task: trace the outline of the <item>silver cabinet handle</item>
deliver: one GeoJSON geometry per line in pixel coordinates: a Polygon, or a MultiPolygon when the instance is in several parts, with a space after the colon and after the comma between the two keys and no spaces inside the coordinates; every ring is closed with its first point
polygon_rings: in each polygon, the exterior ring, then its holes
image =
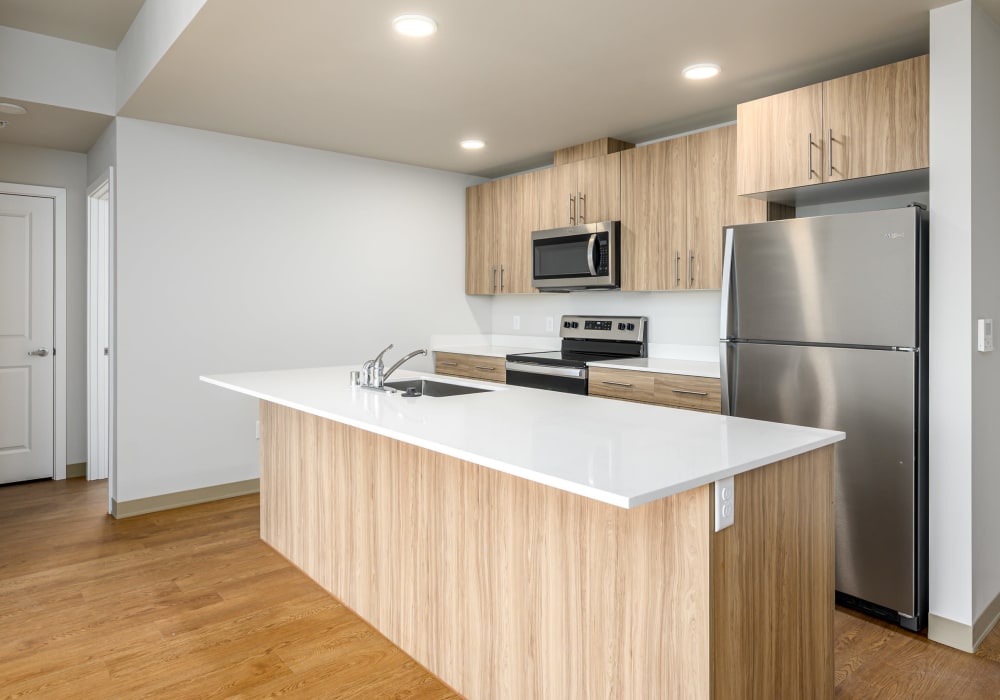
{"type": "Polygon", "coordinates": [[[833,137],[832,128],[829,131],[829,150],[827,154],[827,157],[829,165],[829,170],[828,172],[829,176],[833,176],[832,148],[833,146],[833,137]]]}
{"type": "Polygon", "coordinates": [[[49,355],[49,351],[44,347],[35,350],[29,351],[27,354],[30,356],[34,356],[45,357],[49,355]]]}
{"type": "Polygon", "coordinates": [[[579,211],[578,222],[579,224],[586,223],[585,210],[585,206],[586,200],[585,196],[582,192],[578,194],[578,205],[579,211]]]}
{"type": "Polygon", "coordinates": [[[492,281],[492,292],[495,293],[496,291],[496,267],[492,265],[491,269],[492,281]]]}
{"type": "Polygon", "coordinates": [[[633,385],[630,383],[626,383],[604,380],[606,381],[602,381],[602,384],[618,387],[627,388],[631,388],[633,385]]]}
{"type": "Polygon", "coordinates": [[[570,192],[569,197],[569,225],[573,225],[576,223],[574,219],[575,217],[575,207],[576,199],[570,192]]]}
{"type": "Polygon", "coordinates": [[[485,371],[493,372],[496,368],[495,367],[487,366],[483,366],[477,365],[476,364],[475,369],[485,371]]]}
{"type": "Polygon", "coordinates": [[[813,169],[812,148],[813,144],[812,139],[812,133],[809,131],[808,138],[808,179],[811,180],[813,175],[813,169]]]}
{"type": "Polygon", "coordinates": [[[453,361],[447,361],[439,360],[437,365],[446,366],[458,366],[458,363],[453,361]]]}
{"type": "Polygon", "coordinates": [[[694,288],[694,283],[693,266],[695,255],[694,257],[694,253],[689,251],[688,270],[689,284],[689,288],[694,288]]]}
{"type": "Polygon", "coordinates": [[[500,268],[500,288],[501,294],[504,290],[504,267],[501,263],[500,268]]]}
{"type": "Polygon", "coordinates": [[[688,390],[673,389],[671,390],[673,393],[680,394],[702,396],[708,397],[708,392],[704,392],[688,390]]]}
{"type": "Polygon", "coordinates": [[[675,286],[679,287],[680,283],[679,262],[680,256],[678,251],[676,251],[675,256],[675,286]]]}

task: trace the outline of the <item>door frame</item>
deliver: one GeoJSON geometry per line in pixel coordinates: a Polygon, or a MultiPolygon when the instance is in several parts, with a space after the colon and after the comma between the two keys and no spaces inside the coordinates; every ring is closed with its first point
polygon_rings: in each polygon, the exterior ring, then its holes
{"type": "Polygon", "coordinates": [[[109,500],[114,491],[116,452],[115,428],[116,424],[115,399],[115,295],[115,190],[114,167],[108,167],[87,187],[87,343],[86,347],[87,379],[87,427],[88,445],[87,480],[109,478],[109,500]],[[106,345],[101,341],[98,325],[98,308],[102,284],[107,285],[107,332],[106,345]],[[102,256],[100,235],[95,235],[98,231],[100,214],[97,202],[106,200],[106,254],[102,256]],[[109,360],[105,387],[100,387],[98,363],[103,355],[103,347],[107,348],[109,360]],[[107,391],[107,425],[100,425],[99,392],[107,391]],[[101,464],[99,458],[102,435],[107,459],[106,463],[101,464]],[[101,261],[107,265],[106,278],[102,279],[98,273],[101,261]]]}
{"type": "Polygon", "coordinates": [[[54,374],[53,419],[53,463],[52,478],[58,480],[66,478],[66,359],[67,355],[66,334],[66,192],[64,188],[0,182],[0,194],[27,196],[52,199],[54,206],[54,285],[53,293],[54,319],[53,370],[54,374]]]}

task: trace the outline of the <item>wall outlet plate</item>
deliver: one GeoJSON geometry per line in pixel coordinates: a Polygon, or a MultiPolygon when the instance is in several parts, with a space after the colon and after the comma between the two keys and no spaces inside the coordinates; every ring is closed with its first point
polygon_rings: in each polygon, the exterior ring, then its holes
{"type": "Polygon", "coordinates": [[[994,350],[993,331],[993,319],[979,319],[977,325],[977,350],[980,352],[991,352],[994,350]]]}
{"type": "Polygon", "coordinates": [[[715,515],[715,531],[718,532],[734,524],[734,477],[727,477],[727,478],[716,481],[714,485],[715,515]]]}

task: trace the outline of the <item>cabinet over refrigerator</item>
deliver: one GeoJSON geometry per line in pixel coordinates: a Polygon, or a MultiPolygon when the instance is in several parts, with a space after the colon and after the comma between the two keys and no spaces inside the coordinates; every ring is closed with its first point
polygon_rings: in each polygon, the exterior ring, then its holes
{"type": "Polygon", "coordinates": [[[915,206],[898,209],[808,218],[730,227],[725,230],[720,352],[723,414],[844,431],[848,439],[837,449],[835,466],[836,584],[838,601],[919,631],[927,621],[927,213],[915,206]]]}

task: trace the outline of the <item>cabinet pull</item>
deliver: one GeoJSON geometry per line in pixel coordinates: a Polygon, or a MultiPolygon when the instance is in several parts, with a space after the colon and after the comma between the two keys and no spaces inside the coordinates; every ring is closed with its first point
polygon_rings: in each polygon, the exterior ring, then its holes
{"type": "Polygon", "coordinates": [[[578,194],[578,204],[579,214],[577,223],[581,224],[586,223],[585,208],[586,199],[584,194],[582,192],[578,194]]]}
{"type": "Polygon", "coordinates": [[[570,192],[569,197],[569,225],[575,225],[574,217],[575,219],[575,206],[576,200],[574,196],[570,192]]]}
{"type": "Polygon", "coordinates": [[[606,385],[625,388],[631,388],[633,384],[605,380],[601,382],[606,385]]]}
{"type": "Polygon", "coordinates": [[[832,154],[833,150],[833,133],[831,128],[829,131],[829,150],[827,154],[827,157],[829,165],[829,170],[828,172],[829,176],[833,176],[834,173],[833,170],[832,154]]]}
{"type": "Polygon", "coordinates": [[[453,361],[448,361],[440,360],[439,359],[438,364],[442,366],[457,366],[458,364],[457,362],[453,361]]]}
{"type": "Polygon", "coordinates": [[[695,256],[693,252],[689,252],[688,269],[689,284],[688,287],[693,289],[694,285],[693,265],[695,256]]]}
{"type": "Polygon", "coordinates": [[[676,389],[672,389],[671,392],[678,394],[692,395],[708,397],[708,392],[703,392],[697,391],[676,389]]]}
{"type": "Polygon", "coordinates": [[[679,287],[680,283],[679,262],[680,256],[679,251],[675,251],[675,286],[679,287]]]}
{"type": "Polygon", "coordinates": [[[500,268],[500,288],[501,294],[504,290],[504,267],[501,263],[500,268]]]}
{"type": "Polygon", "coordinates": [[[812,148],[813,144],[812,139],[812,133],[809,131],[808,138],[808,179],[811,180],[813,176],[813,167],[812,148]]]}
{"type": "Polygon", "coordinates": [[[496,267],[492,265],[491,269],[492,281],[492,292],[495,293],[496,291],[496,267]]]}
{"type": "Polygon", "coordinates": [[[483,366],[477,365],[476,364],[475,369],[485,371],[493,372],[496,368],[488,366],[483,366]]]}

